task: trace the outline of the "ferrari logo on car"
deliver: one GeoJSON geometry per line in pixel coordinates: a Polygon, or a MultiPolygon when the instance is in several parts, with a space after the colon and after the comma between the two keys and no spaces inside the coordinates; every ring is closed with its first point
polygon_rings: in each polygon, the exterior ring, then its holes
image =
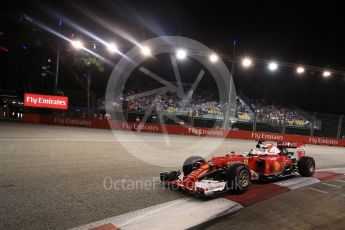
{"type": "Polygon", "coordinates": [[[274,170],[276,171],[280,171],[281,169],[281,165],[278,161],[274,161],[274,170]]]}
{"type": "Polygon", "coordinates": [[[209,165],[207,164],[205,164],[201,166],[203,170],[204,169],[210,168],[209,167],[209,165]]]}

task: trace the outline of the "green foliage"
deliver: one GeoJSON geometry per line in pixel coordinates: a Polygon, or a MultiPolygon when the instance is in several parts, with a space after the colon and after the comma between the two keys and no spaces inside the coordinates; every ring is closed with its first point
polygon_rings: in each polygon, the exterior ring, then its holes
{"type": "Polygon", "coordinates": [[[79,56],[75,57],[75,64],[77,67],[79,69],[86,72],[93,72],[91,73],[99,72],[103,72],[104,70],[104,65],[102,61],[95,57],[90,55],[82,55],[84,56],[79,56]]]}

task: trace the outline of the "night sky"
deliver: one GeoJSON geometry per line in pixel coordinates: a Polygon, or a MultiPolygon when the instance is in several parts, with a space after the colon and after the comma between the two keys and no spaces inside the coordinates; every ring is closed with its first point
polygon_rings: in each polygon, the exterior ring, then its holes
{"type": "MultiPolygon", "coordinates": [[[[345,16],[341,2],[337,3],[330,1],[309,1],[303,4],[299,1],[276,1],[272,3],[260,1],[202,1],[143,1],[34,1],[2,3],[0,29],[4,33],[0,38],[1,46],[7,47],[9,51],[0,53],[1,79],[0,89],[15,89],[21,93],[24,88],[25,62],[32,61],[31,69],[37,63],[37,69],[47,57],[55,57],[56,37],[20,20],[20,16],[24,13],[52,28],[56,28],[57,18],[64,18],[62,32],[67,36],[74,34],[86,40],[93,39],[79,32],[69,24],[68,20],[107,41],[111,40],[116,41],[121,51],[125,52],[134,45],[114,32],[124,32],[140,42],[157,36],[168,35],[184,36],[200,41],[221,55],[230,58],[232,53],[232,41],[234,37],[238,42],[236,53],[238,58],[248,55],[255,58],[328,68],[344,71],[345,63],[345,16]],[[39,48],[35,47],[35,58],[31,58],[30,54],[23,54],[21,47],[29,38],[33,28],[37,29],[43,45],[39,48]]],[[[294,104],[308,111],[341,114],[345,114],[345,76],[336,75],[324,80],[320,72],[307,70],[303,76],[297,76],[294,69],[282,67],[275,73],[268,73],[266,65],[257,63],[251,70],[243,70],[239,64],[235,66],[234,78],[236,89],[249,97],[287,104],[294,104]]],[[[67,63],[62,61],[60,85],[60,89],[83,90],[79,82],[73,77],[74,71],[67,63]]],[[[104,94],[105,88],[112,66],[108,65],[93,84],[93,88],[99,95],[104,94]]],[[[53,88],[49,79],[40,87],[46,87],[47,94],[53,88]]],[[[115,63],[120,57],[105,56],[115,63]]],[[[226,57],[225,61],[230,68],[231,64],[226,57]]],[[[32,73],[30,77],[35,78],[37,73],[32,73]]],[[[67,54],[61,58],[68,60],[67,54]]],[[[64,47],[68,45],[62,42],[64,47]]]]}

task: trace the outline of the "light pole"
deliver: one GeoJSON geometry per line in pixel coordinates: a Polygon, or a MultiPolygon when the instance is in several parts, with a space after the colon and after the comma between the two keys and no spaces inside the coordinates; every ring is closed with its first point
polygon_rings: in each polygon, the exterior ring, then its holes
{"type": "Polygon", "coordinates": [[[233,117],[231,111],[231,96],[233,89],[232,84],[234,72],[235,66],[236,44],[237,46],[236,41],[237,43],[236,39],[233,39],[233,51],[232,56],[231,73],[229,81],[229,91],[228,100],[228,104],[224,118],[225,119],[224,122],[223,128],[228,129],[229,129],[229,121],[230,117],[233,117]]]}
{"type": "MultiPolygon", "coordinates": [[[[54,76],[55,77],[54,84],[54,94],[57,94],[58,90],[57,89],[59,73],[59,69],[60,53],[60,43],[61,42],[57,41],[57,47],[56,62],[56,66],[55,73],[48,71],[44,71],[47,73],[54,76]]],[[[25,14],[22,14],[22,18],[31,23],[35,25],[37,25],[36,24],[32,18],[25,14]]],[[[60,18],[58,21],[58,33],[60,34],[61,31],[62,21],[60,18]]]]}
{"type": "MultiPolygon", "coordinates": [[[[54,88],[54,92],[56,96],[58,92],[58,86],[59,70],[60,53],[60,43],[61,42],[57,41],[57,49],[56,64],[55,77],[54,88]]],[[[61,31],[62,21],[60,18],[58,21],[58,33],[60,34],[61,31]]]]}

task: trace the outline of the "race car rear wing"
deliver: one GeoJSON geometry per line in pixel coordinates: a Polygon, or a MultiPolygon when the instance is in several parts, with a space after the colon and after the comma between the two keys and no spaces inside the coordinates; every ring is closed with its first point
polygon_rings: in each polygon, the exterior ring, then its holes
{"type": "Polygon", "coordinates": [[[277,142],[277,147],[280,148],[298,148],[298,146],[299,144],[295,142],[277,142]]]}
{"type": "Polygon", "coordinates": [[[277,147],[282,149],[285,148],[293,148],[297,149],[297,153],[298,159],[299,159],[304,156],[305,156],[305,144],[301,143],[291,142],[277,142],[277,147]]]}

